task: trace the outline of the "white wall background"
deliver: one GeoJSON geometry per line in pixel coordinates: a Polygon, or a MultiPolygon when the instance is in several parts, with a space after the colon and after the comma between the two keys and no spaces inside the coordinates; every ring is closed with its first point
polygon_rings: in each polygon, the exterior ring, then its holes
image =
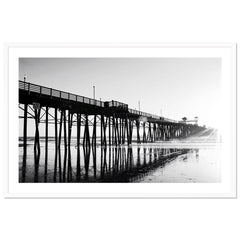
{"type": "MultiPolygon", "coordinates": [[[[1,57],[3,54],[3,42],[62,42],[66,43],[77,42],[89,43],[104,42],[118,42],[201,43],[216,43],[235,42],[240,44],[239,24],[240,20],[238,1],[230,0],[219,1],[211,0],[195,1],[191,0],[145,1],[132,1],[128,0],[116,1],[91,1],[51,1],[47,0],[37,1],[24,0],[20,1],[6,0],[0,2],[0,9],[1,57]]],[[[6,114],[1,114],[0,133],[1,174],[0,209],[0,239],[71,239],[75,238],[88,239],[182,239],[186,240],[191,239],[240,239],[239,223],[240,219],[240,199],[197,199],[127,200],[107,200],[35,199],[11,200],[3,199],[3,154],[2,147],[5,140],[3,118],[6,114]]],[[[3,89],[3,56],[0,61],[1,70],[0,91],[0,106],[3,110],[4,99],[3,89]]]]}

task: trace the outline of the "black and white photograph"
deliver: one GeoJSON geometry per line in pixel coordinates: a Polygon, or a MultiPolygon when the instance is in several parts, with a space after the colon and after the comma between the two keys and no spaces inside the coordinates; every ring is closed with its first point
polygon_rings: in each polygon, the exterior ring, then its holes
{"type": "Polygon", "coordinates": [[[234,102],[234,80],[235,48],[234,44],[218,45],[119,45],[114,46],[102,45],[26,45],[9,45],[8,50],[9,88],[9,117],[10,121],[9,158],[6,171],[8,175],[8,192],[19,196],[94,197],[154,197],[232,197],[235,193],[234,187],[236,182],[235,166],[234,123],[235,119],[234,102]]]}
{"type": "Polygon", "coordinates": [[[221,58],[19,58],[19,182],[24,183],[60,183],[104,183],[214,183],[221,182],[221,135],[219,107],[221,92],[221,58]]]}
{"type": "Polygon", "coordinates": [[[239,78],[240,66],[238,58],[240,39],[239,23],[240,19],[238,1],[229,0],[197,1],[186,0],[156,1],[127,0],[119,1],[102,0],[80,1],[73,0],[51,1],[9,0],[0,2],[1,55],[0,106],[0,167],[1,171],[0,212],[0,239],[35,240],[70,240],[74,239],[93,240],[150,240],[154,239],[175,240],[239,240],[240,203],[239,198],[239,136],[240,89],[239,78]]]}

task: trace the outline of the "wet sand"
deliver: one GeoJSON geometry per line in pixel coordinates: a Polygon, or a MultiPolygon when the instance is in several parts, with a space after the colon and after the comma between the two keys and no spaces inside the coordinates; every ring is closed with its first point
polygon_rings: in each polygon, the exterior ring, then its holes
{"type": "MultiPolygon", "coordinates": [[[[132,182],[153,183],[164,182],[168,183],[203,182],[221,182],[221,162],[220,158],[221,152],[221,144],[220,139],[217,135],[217,132],[209,132],[206,134],[202,133],[198,135],[181,141],[177,140],[164,142],[147,143],[141,144],[134,143],[129,147],[125,145],[118,147],[111,146],[103,149],[99,144],[95,153],[92,151],[87,155],[81,145],[80,152],[80,160],[78,164],[77,159],[77,155],[76,142],[73,138],[71,145],[71,177],[66,182],[132,182]]],[[[23,148],[19,146],[19,182],[57,182],[61,181],[59,169],[55,173],[55,146],[54,141],[49,141],[48,146],[48,156],[47,173],[45,166],[45,143],[43,138],[40,143],[41,151],[39,166],[34,165],[33,139],[28,139],[26,167],[23,168],[22,160],[23,148]]],[[[63,169],[63,162],[64,150],[62,145],[61,150],[61,160],[63,169]]]]}

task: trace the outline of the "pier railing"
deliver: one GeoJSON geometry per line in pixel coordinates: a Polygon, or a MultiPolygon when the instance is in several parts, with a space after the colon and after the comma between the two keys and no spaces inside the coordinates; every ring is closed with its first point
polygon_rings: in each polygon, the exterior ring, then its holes
{"type": "Polygon", "coordinates": [[[22,90],[28,91],[29,95],[32,92],[37,93],[41,95],[46,95],[52,97],[50,98],[55,97],[61,99],[74,101],[82,103],[84,103],[101,107],[104,107],[104,102],[86,97],[70,93],[58,90],[51,88],[46,87],[34,84],[27,82],[19,81],[19,89],[22,90]]]}
{"type": "Polygon", "coordinates": [[[165,117],[161,117],[157,115],[152,114],[140,111],[132,109],[128,109],[129,112],[133,114],[138,115],[145,117],[152,118],[157,120],[170,122],[175,123],[179,123],[179,121],[173,120],[165,117]]]}
{"type": "MultiPolygon", "coordinates": [[[[41,95],[50,96],[50,98],[56,98],[60,99],[73,101],[81,103],[88,104],[105,108],[104,101],[101,101],[78,95],[66,92],[51,88],[42,86],[28,82],[26,82],[19,80],[19,90],[23,90],[28,92],[28,94],[35,93],[39,94],[41,97],[41,95]]],[[[176,123],[179,123],[179,121],[174,120],[156,115],[140,111],[133,109],[128,108],[128,112],[132,114],[154,119],[160,121],[176,123]]],[[[115,101],[112,101],[109,103],[114,105],[115,104],[119,102],[115,101]]]]}

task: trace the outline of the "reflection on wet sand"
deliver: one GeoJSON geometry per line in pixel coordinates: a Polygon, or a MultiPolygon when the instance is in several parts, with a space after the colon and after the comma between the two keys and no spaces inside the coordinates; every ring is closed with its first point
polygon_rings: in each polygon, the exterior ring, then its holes
{"type": "Polygon", "coordinates": [[[72,157],[70,147],[68,153],[65,150],[61,158],[62,152],[60,149],[54,154],[58,154],[59,161],[53,161],[53,164],[39,161],[40,156],[36,156],[38,160],[27,164],[23,162],[20,167],[20,182],[133,182],[140,181],[145,176],[158,168],[161,168],[181,155],[184,155],[192,149],[162,148],[138,146],[132,147],[123,146],[121,147],[96,147],[96,145],[88,145],[77,148],[76,159],[72,157]],[[35,175],[33,179],[31,175],[35,175]]]}

